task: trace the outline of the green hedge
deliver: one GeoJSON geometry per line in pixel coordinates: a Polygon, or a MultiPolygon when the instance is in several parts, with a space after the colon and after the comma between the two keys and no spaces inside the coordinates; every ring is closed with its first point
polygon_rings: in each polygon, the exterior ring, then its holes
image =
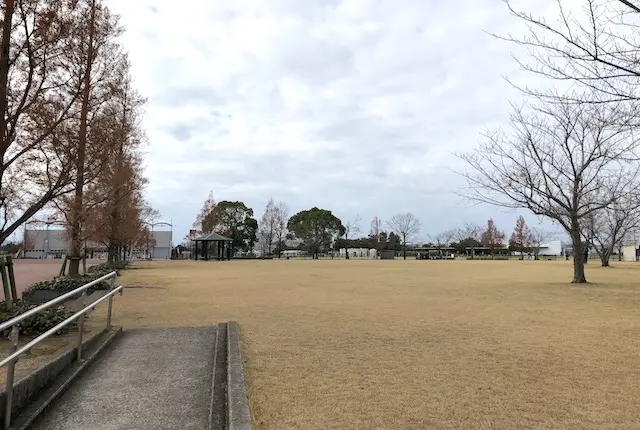
{"type": "Polygon", "coordinates": [[[118,262],[116,263],[103,263],[93,266],[92,265],[87,271],[92,274],[98,274],[98,277],[103,276],[113,271],[119,272],[119,271],[124,269],[128,266],[128,262],[118,262]]]}
{"type": "MultiPolygon", "coordinates": [[[[49,280],[39,282],[34,284],[27,288],[27,291],[38,290],[49,290],[63,293],[71,291],[99,278],[104,275],[97,273],[94,273],[75,277],[64,276],[49,280]]],[[[109,289],[110,286],[108,282],[101,282],[87,290],[87,294],[91,294],[92,291],[109,289]]]]}
{"type": "MultiPolygon", "coordinates": [[[[114,271],[118,272],[128,266],[127,262],[119,263],[104,263],[92,266],[88,270],[88,274],[74,277],[66,276],[62,276],[57,278],[36,283],[28,287],[26,291],[39,290],[49,290],[63,293],[71,291],[114,271]]],[[[108,282],[102,282],[87,290],[87,295],[96,290],[106,290],[110,287],[108,282]]]]}
{"type": "MultiPolygon", "coordinates": [[[[73,315],[73,312],[62,306],[56,306],[44,310],[28,318],[20,323],[19,328],[19,334],[27,336],[42,334],[73,315]]],[[[8,310],[5,301],[0,302],[0,323],[4,322],[37,306],[20,300],[13,301],[13,308],[8,310]]],[[[68,332],[70,328],[76,325],[75,321],[57,332],[58,335],[68,332]]],[[[0,336],[4,337],[8,336],[11,330],[8,329],[0,332],[0,336]]]]}

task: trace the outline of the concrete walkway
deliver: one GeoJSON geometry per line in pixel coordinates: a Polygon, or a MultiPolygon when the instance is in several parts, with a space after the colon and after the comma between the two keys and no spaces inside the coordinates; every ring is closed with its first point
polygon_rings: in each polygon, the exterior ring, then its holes
{"type": "Polygon", "coordinates": [[[212,383],[213,351],[215,339],[215,327],[125,331],[71,386],[37,421],[32,429],[83,429],[203,429],[207,427],[212,383]]]}

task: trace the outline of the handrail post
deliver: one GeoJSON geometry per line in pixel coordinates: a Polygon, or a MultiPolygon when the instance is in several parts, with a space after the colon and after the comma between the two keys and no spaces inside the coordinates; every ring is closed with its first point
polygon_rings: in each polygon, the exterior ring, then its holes
{"type": "Polygon", "coordinates": [[[108,304],[107,321],[107,325],[106,327],[107,331],[111,330],[112,310],[113,300],[113,296],[112,294],[109,298],[108,304]]]}
{"type": "Polygon", "coordinates": [[[14,297],[12,297],[12,293],[9,282],[7,274],[5,268],[7,265],[5,257],[0,257],[0,276],[3,287],[7,309],[11,310],[13,307],[13,301],[14,297]]]}
{"type": "MultiPolygon", "coordinates": [[[[79,317],[78,326],[77,349],[77,361],[82,361],[82,347],[83,329],[84,325],[85,313],[81,313],[83,314],[79,317]]],[[[81,298],[82,308],[86,307],[86,290],[83,290],[81,298]]]]}
{"type": "MultiPolygon", "coordinates": [[[[15,368],[17,358],[8,363],[6,382],[6,401],[5,406],[4,429],[7,430],[10,428],[12,411],[13,391],[15,368]]],[[[18,326],[14,325],[9,336],[9,338],[12,343],[12,354],[18,349],[19,331],[18,326]]]]}
{"type": "MultiPolygon", "coordinates": [[[[113,295],[109,296],[108,306],[107,319],[107,323],[106,328],[108,332],[111,328],[112,312],[113,299],[113,295]]],[[[113,290],[116,286],[116,276],[112,276],[109,281],[110,285],[110,290],[113,290]]]]}
{"type": "Polygon", "coordinates": [[[16,287],[15,274],[13,264],[13,260],[11,256],[7,256],[5,260],[6,262],[8,280],[10,288],[12,301],[18,300],[18,296],[16,287]]]}

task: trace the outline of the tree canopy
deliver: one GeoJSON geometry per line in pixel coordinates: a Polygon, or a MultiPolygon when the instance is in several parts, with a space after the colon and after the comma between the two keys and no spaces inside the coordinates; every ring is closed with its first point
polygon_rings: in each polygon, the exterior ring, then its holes
{"type": "Polygon", "coordinates": [[[340,219],[333,215],[331,211],[314,207],[314,208],[299,212],[291,217],[288,222],[287,227],[289,231],[294,233],[295,236],[303,241],[306,248],[312,254],[313,258],[317,258],[320,251],[329,249],[333,239],[344,235],[345,229],[340,219]]]}
{"type": "Polygon", "coordinates": [[[216,205],[216,209],[218,217],[216,232],[232,239],[232,243],[234,250],[239,249],[247,251],[252,249],[257,239],[258,222],[253,217],[253,210],[249,208],[242,202],[221,201],[216,205]]]}

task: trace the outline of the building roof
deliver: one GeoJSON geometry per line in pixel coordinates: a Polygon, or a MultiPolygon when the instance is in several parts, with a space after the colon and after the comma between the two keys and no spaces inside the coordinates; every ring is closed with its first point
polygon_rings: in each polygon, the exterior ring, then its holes
{"type": "Polygon", "coordinates": [[[232,239],[218,234],[216,233],[209,233],[198,237],[193,240],[196,241],[203,241],[207,242],[212,241],[232,241],[232,239]]]}

